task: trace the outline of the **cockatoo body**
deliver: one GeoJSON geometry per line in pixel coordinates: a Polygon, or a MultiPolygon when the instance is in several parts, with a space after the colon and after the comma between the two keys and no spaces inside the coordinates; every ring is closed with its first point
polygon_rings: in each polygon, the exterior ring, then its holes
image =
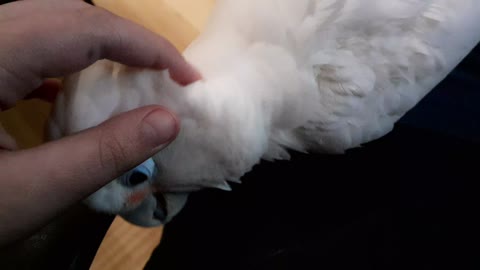
{"type": "Polygon", "coordinates": [[[182,208],[188,193],[205,188],[229,189],[228,181],[237,182],[261,160],[289,160],[288,150],[307,152],[338,153],[378,138],[391,131],[395,122],[414,106],[452,70],[473,48],[480,41],[480,0],[294,0],[219,0],[206,29],[183,54],[202,73],[202,80],[186,87],[179,86],[170,79],[168,72],[137,69],[104,60],[67,79],[64,93],[58,98],[50,129],[53,140],[94,126],[119,113],[150,104],[162,105],[176,113],[181,121],[181,130],[177,139],[166,149],[89,197],[86,202],[96,210],[123,215],[128,221],[145,226],[160,225],[171,219],[182,208]],[[135,185],[125,184],[125,179],[143,170],[147,180],[135,185]],[[162,191],[161,195],[143,191],[151,185],[162,191]],[[145,193],[135,204],[127,203],[141,191],[145,193]]]}

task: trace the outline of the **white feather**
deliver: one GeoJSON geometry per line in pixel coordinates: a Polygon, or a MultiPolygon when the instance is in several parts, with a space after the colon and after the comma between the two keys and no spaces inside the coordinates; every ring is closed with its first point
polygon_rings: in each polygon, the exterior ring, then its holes
{"type": "Polygon", "coordinates": [[[206,187],[228,188],[224,180],[237,181],[263,158],[269,160],[290,158],[287,149],[302,151],[339,153],[385,135],[392,129],[394,123],[417,103],[453,69],[480,40],[480,1],[476,0],[296,0],[219,0],[206,31],[185,51],[185,57],[203,74],[204,80],[187,87],[180,87],[171,81],[167,73],[135,69],[107,61],[101,61],[69,79],[64,95],[58,101],[52,123],[57,138],[94,126],[120,112],[151,104],[163,105],[174,111],[183,120],[178,140],[153,158],[163,171],[156,180],[165,190],[173,192],[187,192],[206,187]]]}

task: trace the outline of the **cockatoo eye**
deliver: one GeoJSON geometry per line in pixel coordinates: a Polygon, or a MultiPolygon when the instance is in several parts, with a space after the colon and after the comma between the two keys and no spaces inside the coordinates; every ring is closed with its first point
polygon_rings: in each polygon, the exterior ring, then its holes
{"type": "Polygon", "coordinates": [[[155,170],[155,164],[151,158],[125,174],[119,179],[121,184],[127,187],[134,187],[139,185],[149,180],[153,177],[155,170]]]}
{"type": "Polygon", "coordinates": [[[149,177],[145,173],[137,171],[135,171],[131,173],[128,179],[127,184],[131,186],[135,186],[140,184],[148,180],[149,177]]]}

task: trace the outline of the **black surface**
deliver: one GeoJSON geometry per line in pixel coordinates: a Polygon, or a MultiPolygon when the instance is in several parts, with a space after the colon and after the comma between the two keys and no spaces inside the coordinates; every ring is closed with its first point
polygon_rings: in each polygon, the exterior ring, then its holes
{"type": "Polygon", "coordinates": [[[446,265],[454,269],[478,269],[478,232],[479,224],[477,216],[479,200],[476,187],[478,162],[474,155],[478,154],[479,147],[417,130],[398,127],[395,132],[368,147],[350,152],[344,156],[315,156],[295,155],[291,162],[265,163],[245,178],[245,184],[235,187],[234,192],[206,191],[192,196],[187,207],[167,228],[161,245],[156,251],[147,269],[407,269],[435,269],[446,265]]]}
{"type": "Polygon", "coordinates": [[[399,122],[393,132],[381,139],[341,156],[295,154],[290,162],[263,163],[244,178],[244,184],[235,186],[233,192],[207,190],[193,195],[182,213],[167,226],[162,243],[154,253],[146,269],[351,269],[480,269],[479,227],[478,215],[480,202],[477,189],[480,145],[480,82],[476,66],[480,65],[478,47],[449,77],[399,122]]]}

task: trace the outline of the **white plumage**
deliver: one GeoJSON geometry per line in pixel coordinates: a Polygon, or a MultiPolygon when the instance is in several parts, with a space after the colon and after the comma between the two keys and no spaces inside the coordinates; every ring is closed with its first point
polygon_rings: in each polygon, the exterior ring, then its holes
{"type": "Polygon", "coordinates": [[[228,189],[227,181],[237,181],[262,159],[289,159],[288,149],[307,152],[330,152],[339,153],[380,137],[389,132],[396,121],[415,105],[455,67],[480,40],[480,0],[254,0],[219,0],[209,23],[203,34],[185,51],[184,56],[203,74],[203,80],[186,87],[179,86],[170,79],[167,71],[161,72],[131,68],[107,61],[101,61],[68,79],[65,92],[59,97],[51,123],[51,134],[54,139],[97,125],[116,114],[149,104],[163,105],[176,113],[181,120],[180,136],[166,149],[153,157],[159,172],[140,187],[125,187],[117,179],[86,200],[94,209],[121,214],[132,222],[146,226],[160,225],[163,221],[153,218],[152,214],[161,204],[150,192],[141,205],[126,205],[127,198],[142,188],[155,184],[168,192],[164,194],[169,219],[182,208],[187,193],[206,187],[228,189]]]}

